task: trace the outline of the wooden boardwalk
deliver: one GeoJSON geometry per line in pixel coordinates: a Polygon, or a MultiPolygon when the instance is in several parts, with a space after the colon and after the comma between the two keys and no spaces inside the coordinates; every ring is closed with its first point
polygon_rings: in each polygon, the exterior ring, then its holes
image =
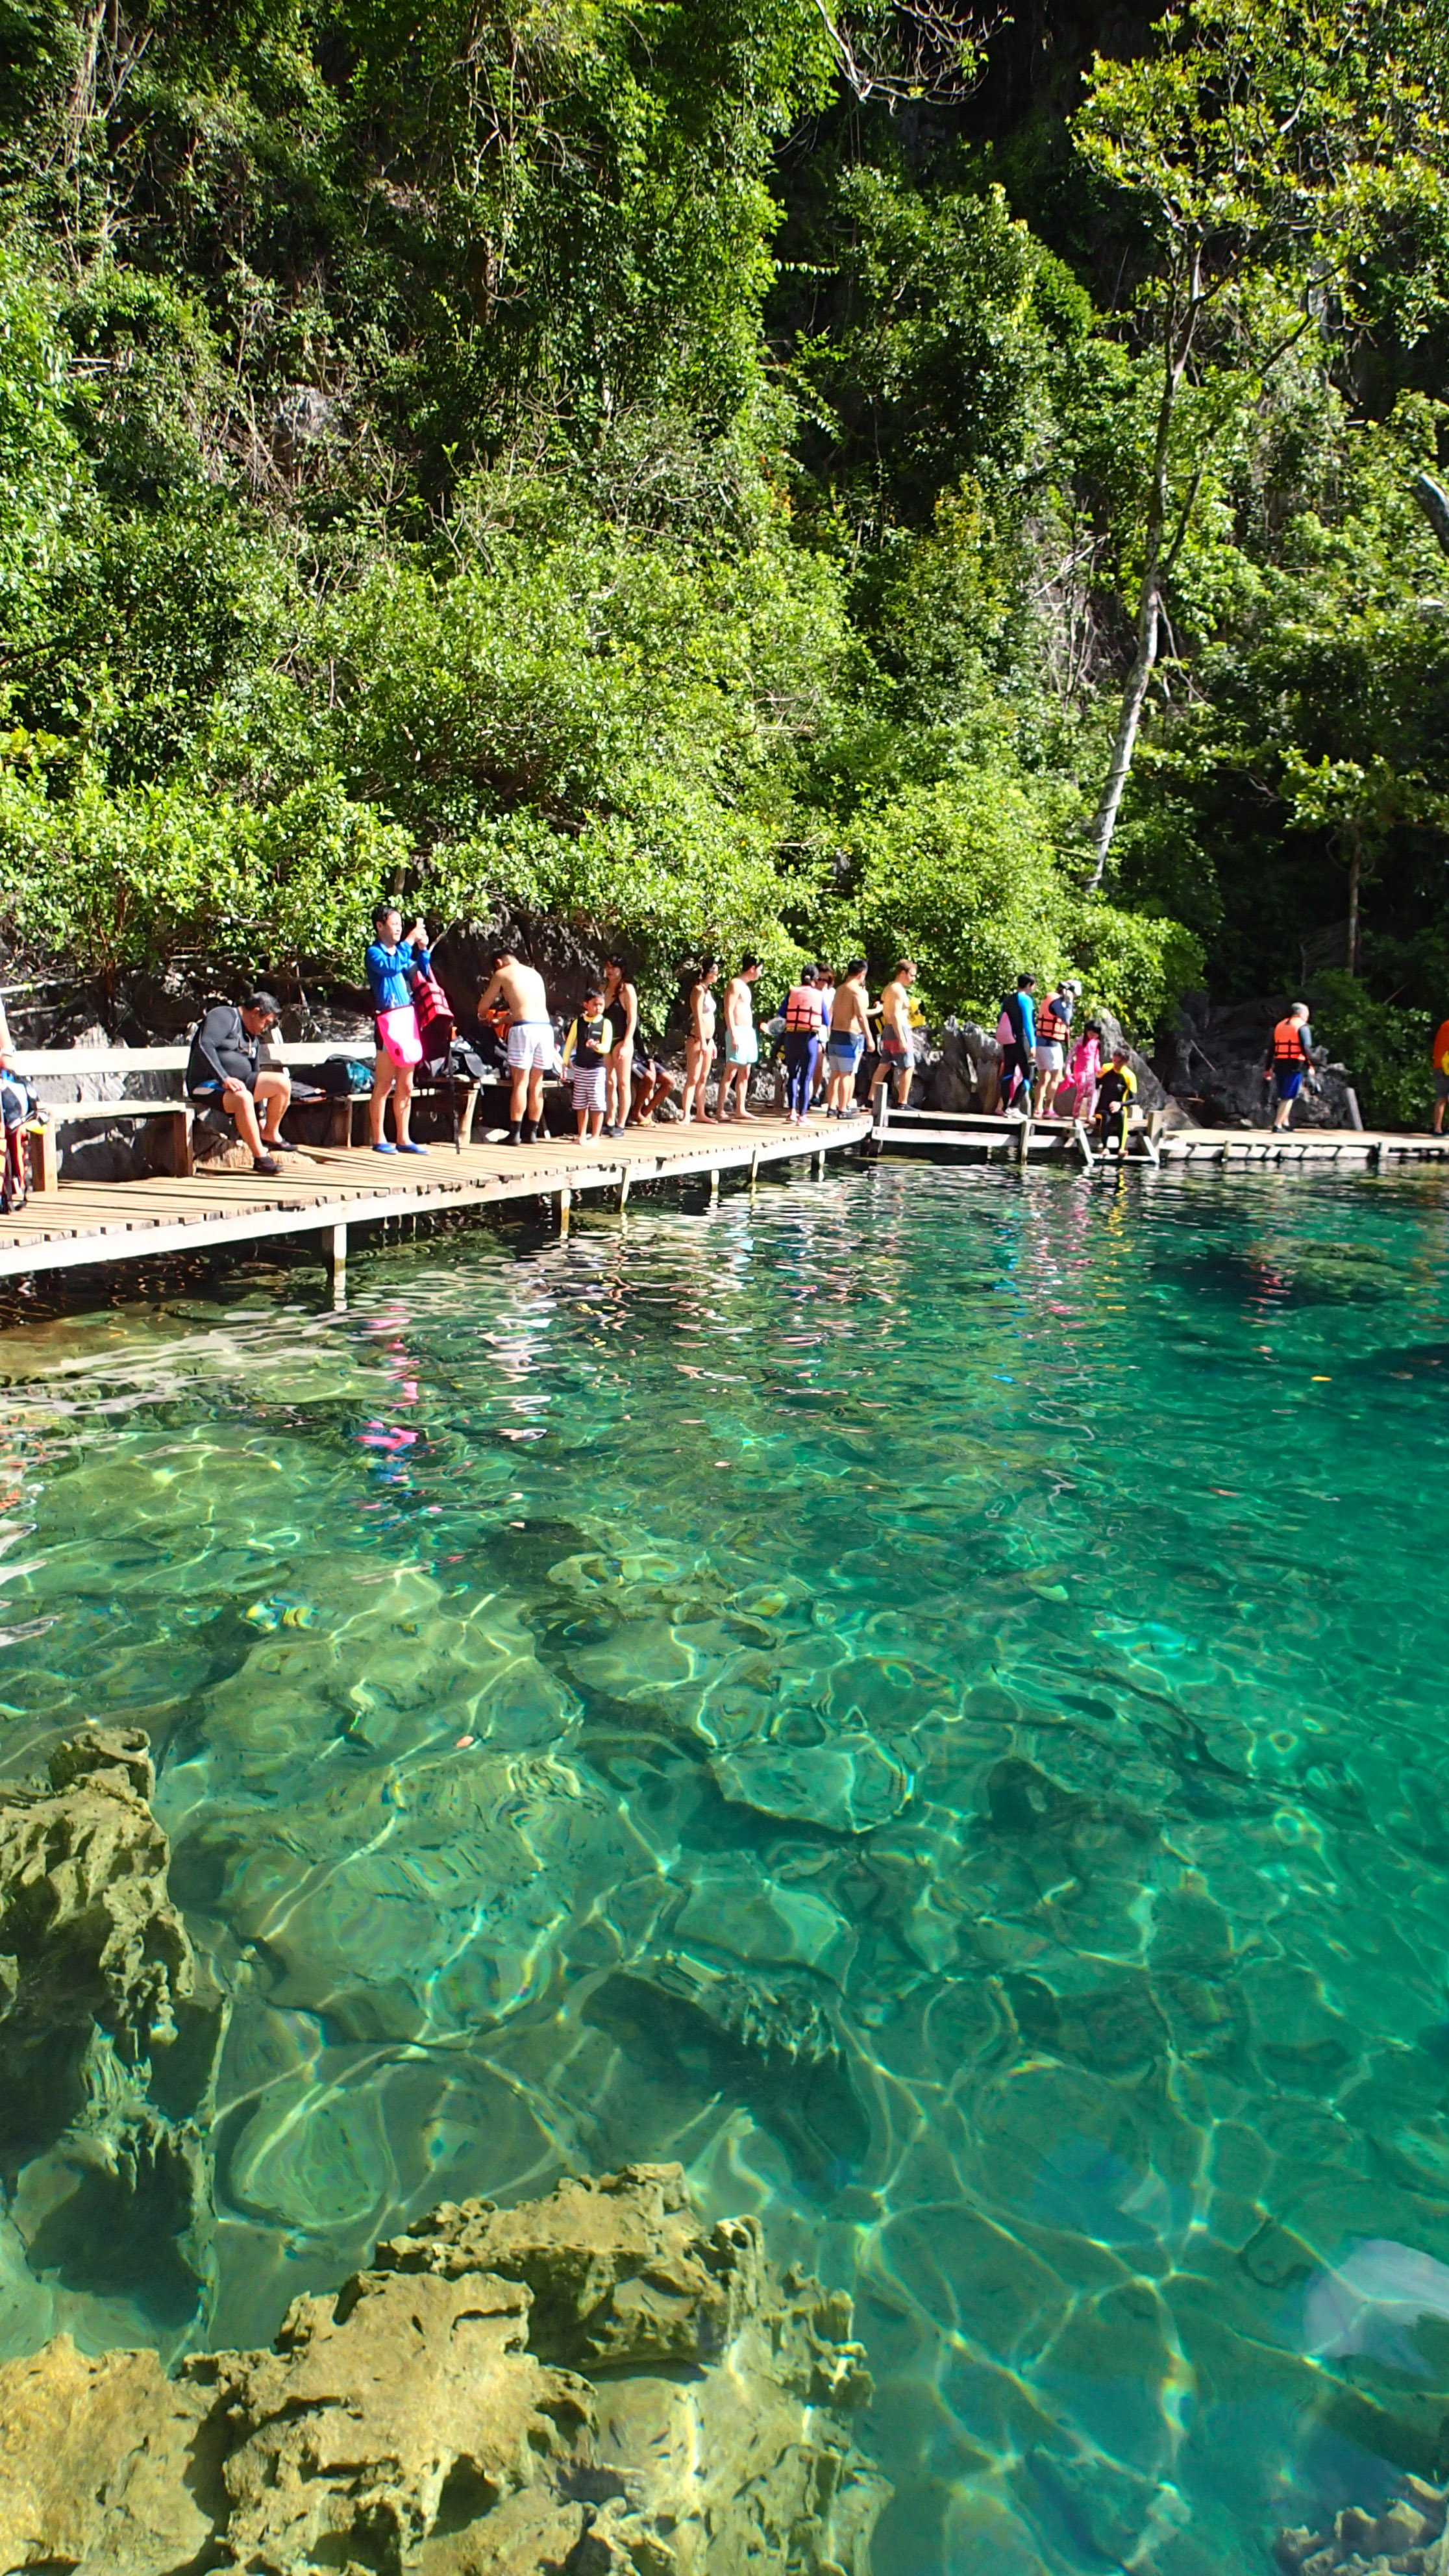
{"type": "Polygon", "coordinates": [[[1032,1120],[977,1113],[888,1109],[883,1116],[879,1102],[868,1150],[889,1155],[946,1155],[991,1163],[1081,1160],[1088,1168],[1186,1166],[1386,1169],[1449,1161],[1449,1136],[1350,1129],[1299,1128],[1276,1132],[1267,1129],[1156,1128],[1150,1124],[1134,1127],[1126,1157],[1103,1156],[1074,1121],[1064,1119],[1032,1120]]]}
{"type": "MultiPolygon", "coordinates": [[[[759,1117],[745,1125],[669,1124],[583,1145],[573,1139],[550,1138],[528,1147],[473,1143],[459,1154],[446,1144],[432,1145],[426,1158],[379,1157],[367,1149],[311,1148],[286,1159],[278,1176],[210,1169],[184,1177],[110,1183],[62,1181],[57,1189],[32,1196],[24,1210],[0,1219],[0,1279],[172,1255],[219,1246],[261,1243],[289,1235],[319,1235],[339,1294],[344,1284],[349,1227],[409,1216],[430,1216],[533,1199],[547,1201],[564,1228],[577,1195],[610,1191],[621,1206],[638,1186],[706,1175],[713,1195],[726,1172],[753,1177],[763,1167],[805,1160],[824,1168],[825,1157],[858,1147],[871,1132],[865,1114],[846,1122],[813,1121],[803,1130],[777,1117],[759,1117]]],[[[123,1120],[127,1104],[118,1102],[113,1115],[123,1120]]]]}

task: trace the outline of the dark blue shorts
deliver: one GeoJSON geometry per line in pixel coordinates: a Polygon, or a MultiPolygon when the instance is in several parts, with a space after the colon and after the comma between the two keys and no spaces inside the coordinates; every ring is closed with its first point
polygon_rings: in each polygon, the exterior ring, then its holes
{"type": "Polygon", "coordinates": [[[1303,1078],[1303,1070],[1301,1066],[1278,1064],[1274,1069],[1277,1091],[1280,1099],[1291,1100],[1298,1096],[1303,1078]]]}

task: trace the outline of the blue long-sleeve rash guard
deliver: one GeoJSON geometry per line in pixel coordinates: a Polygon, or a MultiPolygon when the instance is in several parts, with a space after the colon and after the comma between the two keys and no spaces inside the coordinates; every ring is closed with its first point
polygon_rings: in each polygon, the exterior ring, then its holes
{"type": "Polygon", "coordinates": [[[394,1009],[406,1007],[412,999],[411,977],[416,972],[428,973],[432,955],[428,946],[415,947],[411,942],[401,942],[394,948],[375,940],[366,951],[366,970],[376,1012],[380,1015],[394,1009]]]}

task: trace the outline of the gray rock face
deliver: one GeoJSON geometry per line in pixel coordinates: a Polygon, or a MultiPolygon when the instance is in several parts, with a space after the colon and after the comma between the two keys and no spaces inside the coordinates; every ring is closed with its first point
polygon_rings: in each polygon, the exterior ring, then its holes
{"type": "Polygon", "coordinates": [[[846,2301],[797,2276],[775,2277],[751,2220],[704,2227],[690,2208],[680,2168],[639,2166],[598,2181],[567,2180],[547,2199],[502,2212],[481,2201],[440,2207],[331,2298],[297,2300],[272,2351],[194,2357],[170,2379],[150,2352],[81,2357],[67,2337],[0,2371],[0,2568],[64,2567],[92,2576],[161,2576],[194,2563],[297,2576],[320,2565],[460,2576],[735,2576],[767,2566],[785,2576],[867,2576],[870,2533],[890,2490],[850,2441],[843,2415],[870,2395],[846,2301]]]}
{"type": "Polygon", "coordinates": [[[52,1755],[49,1788],[0,1789],[0,2161],[7,2189],[0,2255],[14,2327],[32,2320],[36,2333],[67,2322],[99,2340],[106,2294],[132,2286],[123,2269],[142,2246],[162,2337],[178,2341],[195,2322],[210,2276],[211,2188],[199,2112],[206,2096],[221,2030],[220,2004],[196,1999],[192,1948],[168,1892],[169,1847],[149,1808],[154,1778],[145,1734],[90,1728],[52,1755]],[[152,2055],[175,2044],[181,2022],[186,2040],[167,2112],[152,2099],[152,2055]]]}
{"type": "MultiPolygon", "coordinates": [[[[1206,1125],[1267,1125],[1271,1115],[1262,1070],[1274,1028],[1298,996],[1262,997],[1218,1009],[1201,993],[1184,996],[1165,1068],[1168,1089],[1206,1125]]],[[[1316,1095],[1302,1093],[1292,1115],[1294,1126],[1345,1127],[1354,1124],[1345,1070],[1327,1063],[1327,1049],[1318,1047],[1320,1089],[1316,1095]]]]}

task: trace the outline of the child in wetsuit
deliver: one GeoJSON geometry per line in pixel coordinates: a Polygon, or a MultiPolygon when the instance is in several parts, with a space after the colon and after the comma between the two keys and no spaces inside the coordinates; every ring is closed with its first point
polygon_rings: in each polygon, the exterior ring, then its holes
{"type": "Polygon", "coordinates": [[[1118,1153],[1124,1152],[1132,1104],[1138,1089],[1138,1080],[1128,1061],[1126,1048],[1117,1047],[1098,1087],[1095,1126],[1098,1141],[1104,1150],[1109,1143],[1115,1143],[1118,1153]]]}

